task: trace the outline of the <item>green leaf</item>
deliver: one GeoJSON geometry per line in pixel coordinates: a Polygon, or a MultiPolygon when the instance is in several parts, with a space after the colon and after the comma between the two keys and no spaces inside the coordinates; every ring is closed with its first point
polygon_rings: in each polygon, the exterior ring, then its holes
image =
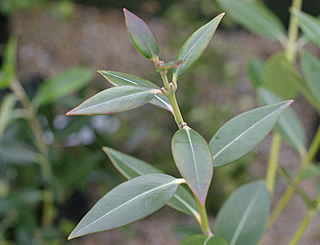
{"type": "Polygon", "coordinates": [[[235,191],[231,195],[218,212],[214,234],[223,238],[227,241],[229,245],[257,245],[265,230],[270,210],[270,194],[267,189],[265,183],[262,181],[256,181],[242,186],[235,191]]]}
{"type": "Polygon", "coordinates": [[[304,179],[308,179],[316,177],[319,177],[320,175],[320,167],[319,163],[317,164],[312,164],[307,167],[302,173],[301,178],[304,179]]]}
{"type": "Polygon", "coordinates": [[[296,97],[297,93],[297,84],[302,84],[303,80],[300,74],[296,70],[294,66],[289,62],[287,60],[282,52],[278,52],[268,59],[265,64],[264,69],[264,86],[284,99],[292,99],[296,97]]]}
{"type": "Polygon", "coordinates": [[[123,10],[124,12],[127,29],[130,37],[134,45],[141,54],[145,57],[149,59],[153,59],[156,60],[159,54],[159,49],[157,41],[153,33],[146,23],[138,17],[126,9],[124,8],[123,10]]]}
{"type": "MultiPolygon", "coordinates": [[[[279,119],[277,124],[276,124],[275,128],[280,134],[285,141],[292,147],[301,153],[306,152],[306,134],[303,126],[300,120],[292,108],[288,108],[279,119]]],[[[268,105],[277,103],[281,101],[281,98],[277,96],[267,89],[263,88],[258,88],[258,94],[264,105],[268,105]]]]}
{"type": "Polygon", "coordinates": [[[222,13],[200,28],[190,36],[188,40],[184,43],[179,52],[176,58],[176,61],[184,61],[181,65],[173,70],[173,76],[176,78],[180,78],[198,59],[202,54],[209,43],[209,42],[216,30],[221,20],[225,13],[222,13]]]}
{"type": "Polygon", "coordinates": [[[5,161],[21,165],[25,164],[34,163],[38,161],[38,154],[26,148],[22,148],[17,146],[7,146],[1,145],[0,148],[0,162],[5,161]]]}
{"type": "Polygon", "coordinates": [[[12,117],[13,112],[16,101],[15,95],[9,94],[5,96],[1,102],[2,102],[0,108],[0,142],[2,141],[2,137],[5,130],[8,124],[12,117]]]}
{"type": "Polygon", "coordinates": [[[67,113],[66,115],[83,115],[106,114],[110,114],[125,111],[139,107],[151,101],[159,90],[144,87],[136,86],[121,86],[107,89],[102,91],[85,101],[77,107],[67,113]]]}
{"type": "Polygon", "coordinates": [[[299,24],[303,32],[307,37],[307,38],[320,47],[320,23],[319,19],[316,18],[299,10],[293,9],[293,14],[298,18],[299,22],[299,24]]]}
{"type": "Polygon", "coordinates": [[[208,190],[212,179],[213,171],[213,164],[212,155],[209,146],[204,138],[198,133],[192,129],[188,127],[184,127],[176,132],[172,139],[172,151],[175,162],[181,174],[185,179],[187,183],[191,189],[198,198],[201,203],[204,204],[206,200],[208,190]]]}
{"type": "Polygon", "coordinates": [[[255,148],[267,135],[271,130],[283,112],[293,101],[291,100],[268,106],[261,107],[241,114],[235,117],[222,126],[216,133],[211,140],[209,144],[213,155],[214,163],[214,167],[220,167],[233,162],[245,155],[255,148]]]}
{"type": "Polygon", "coordinates": [[[307,84],[316,101],[317,101],[318,105],[320,105],[320,79],[319,81],[320,75],[320,61],[315,57],[306,51],[303,51],[301,54],[302,63],[302,67],[304,74],[305,75],[307,84]]]}
{"type": "Polygon", "coordinates": [[[285,38],[285,29],[278,17],[271,12],[268,8],[261,4],[257,1],[247,0],[218,0],[223,9],[237,22],[252,32],[262,37],[283,41],[285,38]]]}
{"type": "MultiPolygon", "coordinates": [[[[108,147],[103,147],[103,150],[107,155],[116,169],[125,177],[129,179],[148,174],[163,173],[163,172],[147,163],[141,160],[120,152],[108,147]]],[[[170,201],[168,205],[177,210],[184,213],[191,215],[199,216],[195,202],[192,195],[183,187],[179,186],[175,195],[170,201]]]]}
{"type": "Polygon", "coordinates": [[[215,236],[211,237],[210,237],[203,235],[195,235],[188,237],[181,242],[180,245],[228,245],[228,244],[225,240],[220,237],[215,236]]]}
{"type": "Polygon", "coordinates": [[[125,182],[116,187],[108,193],[94,205],[92,209],[86,214],[70,235],[68,239],[70,239],[92,233],[117,228],[133,222],[143,218],[158,210],[168,202],[172,198],[176,191],[180,181],[168,175],[160,174],[151,174],[149,175],[140,176],[125,182]]]}
{"type": "Polygon", "coordinates": [[[255,57],[256,58],[251,59],[248,65],[248,75],[253,86],[254,87],[256,88],[262,85],[263,83],[263,71],[264,65],[263,61],[259,58],[255,57]]]}
{"type": "Polygon", "coordinates": [[[78,90],[83,87],[90,82],[94,74],[92,70],[88,68],[81,67],[75,67],[77,68],[72,68],[60,73],[53,78],[46,81],[41,85],[33,100],[33,104],[37,107],[51,103],[69,94],[78,90]]]}
{"type": "Polygon", "coordinates": [[[1,89],[8,87],[12,81],[13,82],[16,78],[16,66],[17,46],[17,39],[15,38],[11,38],[6,46],[5,51],[3,57],[3,63],[0,76],[0,89],[3,88],[1,89]]]}
{"type": "MultiPolygon", "coordinates": [[[[113,85],[115,86],[134,85],[143,86],[156,89],[160,89],[158,86],[151,82],[142,78],[128,74],[117,72],[100,70],[99,73],[113,85]]],[[[166,96],[160,94],[156,94],[155,97],[149,102],[152,104],[167,110],[171,112],[173,115],[173,110],[171,105],[166,96]]]]}

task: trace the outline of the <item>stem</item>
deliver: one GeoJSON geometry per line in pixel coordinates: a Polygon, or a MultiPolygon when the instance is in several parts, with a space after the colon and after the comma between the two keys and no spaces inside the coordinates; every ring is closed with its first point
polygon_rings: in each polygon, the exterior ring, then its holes
{"type": "MultiPolygon", "coordinates": [[[[29,124],[33,134],[34,135],[35,145],[39,153],[39,157],[38,158],[42,173],[43,177],[47,183],[51,184],[52,178],[52,172],[51,165],[48,159],[48,149],[47,145],[43,142],[43,132],[38,120],[37,119],[35,110],[33,106],[25,92],[25,91],[19,82],[15,80],[10,84],[10,88],[17,97],[26,111],[28,112],[26,118],[29,124]]],[[[53,194],[51,190],[47,187],[43,194],[43,207],[42,224],[45,226],[50,226],[53,220],[54,207],[53,206],[53,194]]]]}
{"type": "MultiPolygon", "coordinates": [[[[287,58],[289,62],[294,63],[296,59],[296,42],[298,37],[299,31],[299,25],[298,19],[295,15],[291,14],[290,17],[289,27],[288,36],[288,40],[286,48],[286,58],[287,58]]],[[[294,9],[301,10],[303,0],[293,0],[292,3],[291,9],[294,9]]]]}
{"type": "Polygon", "coordinates": [[[210,226],[208,222],[208,218],[206,210],[205,205],[202,205],[196,195],[195,198],[198,209],[200,216],[200,220],[201,220],[200,224],[203,234],[209,236],[213,236],[213,234],[210,228],[210,226]]]}
{"type": "Polygon", "coordinates": [[[315,135],[311,144],[309,148],[309,150],[308,152],[306,161],[308,162],[312,162],[314,158],[318,152],[320,145],[320,125],[319,125],[315,135]]]}
{"type": "Polygon", "coordinates": [[[275,132],[274,131],[273,136],[271,148],[269,159],[268,168],[266,178],[266,184],[268,189],[269,189],[271,196],[273,195],[277,169],[278,163],[278,159],[281,146],[281,136],[279,133],[275,132]]]}

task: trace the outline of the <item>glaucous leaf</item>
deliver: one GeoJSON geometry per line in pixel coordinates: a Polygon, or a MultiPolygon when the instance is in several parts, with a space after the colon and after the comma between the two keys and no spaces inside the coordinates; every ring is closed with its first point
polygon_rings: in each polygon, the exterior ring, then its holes
{"type": "MultiPolygon", "coordinates": [[[[288,144],[299,152],[302,153],[306,151],[306,134],[303,126],[300,120],[292,108],[288,108],[282,115],[279,119],[275,127],[275,129],[279,132],[282,137],[288,144]]],[[[261,101],[263,105],[269,105],[281,102],[281,98],[277,96],[267,89],[265,88],[258,88],[258,94],[261,101]]]]}
{"type": "Polygon", "coordinates": [[[16,99],[14,95],[12,94],[8,94],[2,99],[0,107],[0,142],[2,141],[2,137],[5,130],[8,124],[12,117],[13,112],[16,101],[16,99]]]}
{"type": "Polygon", "coordinates": [[[239,187],[227,200],[219,211],[217,217],[214,232],[215,235],[222,237],[227,241],[229,245],[257,245],[265,230],[270,210],[270,206],[271,202],[270,198],[270,194],[264,182],[265,181],[256,181],[239,187]]]}
{"type": "Polygon", "coordinates": [[[127,181],[114,188],[95,204],[92,209],[88,212],[72,232],[68,239],[70,239],[92,233],[109,230],[123,226],[143,218],[158,210],[168,202],[172,198],[176,191],[179,184],[179,180],[167,175],[161,174],[152,174],[148,175],[143,175],[127,181]]]}
{"type": "Polygon", "coordinates": [[[16,146],[0,145],[0,162],[4,161],[7,162],[19,165],[22,165],[32,163],[36,163],[38,160],[38,154],[35,152],[26,148],[24,148],[16,146]]]}
{"type": "Polygon", "coordinates": [[[301,54],[302,63],[302,67],[304,74],[306,78],[306,81],[311,92],[315,98],[318,104],[320,105],[320,60],[319,60],[308,52],[304,50],[301,54]]]}
{"type": "Polygon", "coordinates": [[[211,152],[209,146],[204,138],[198,133],[192,129],[188,127],[184,127],[176,132],[172,139],[172,151],[175,162],[181,174],[184,178],[191,189],[198,198],[201,203],[204,204],[206,200],[208,190],[212,179],[213,171],[213,160],[211,152]]]}
{"type": "Polygon", "coordinates": [[[110,114],[125,111],[136,108],[145,104],[151,101],[154,97],[156,93],[161,92],[158,90],[144,87],[136,86],[121,86],[107,89],[102,91],[85,101],[77,107],[67,113],[66,115],[83,115],[106,114],[110,114]]]}
{"type": "Polygon", "coordinates": [[[203,235],[194,235],[186,238],[179,244],[182,245],[228,245],[228,244],[223,238],[215,236],[211,237],[210,237],[203,235]]]}
{"type": "Polygon", "coordinates": [[[308,179],[316,177],[320,177],[320,164],[318,163],[316,164],[310,164],[302,173],[301,178],[304,179],[308,179]]]}
{"type": "Polygon", "coordinates": [[[222,13],[200,28],[190,36],[188,40],[184,43],[179,52],[176,58],[176,61],[182,61],[182,64],[177,68],[173,69],[173,77],[179,78],[195,63],[202,54],[205,49],[209,43],[219,24],[221,20],[225,13],[222,13]]]}
{"type": "Polygon", "coordinates": [[[3,64],[1,69],[0,80],[0,89],[8,87],[12,81],[13,82],[15,78],[16,80],[16,65],[17,45],[17,39],[15,38],[10,38],[5,48],[3,59],[3,64]]]}
{"type": "Polygon", "coordinates": [[[303,32],[306,36],[307,38],[320,47],[320,23],[319,19],[316,18],[299,10],[293,9],[293,13],[298,19],[299,20],[299,24],[303,32]]]}
{"type": "Polygon", "coordinates": [[[237,160],[251,151],[264,139],[271,130],[283,112],[293,101],[286,101],[272,105],[258,108],[241,114],[230,120],[218,130],[209,143],[213,156],[215,167],[220,167],[233,162],[237,160]]]}
{"type": "Polygon", "coordinates": [[[130,37],[134,45],[141,54],[145,57],[149,59],[155,59],[159,54],[159,49],[157,41],[153,33],[146,23],[138,17],[126,9],[124,8],[123,10],[124,12],[127,29],[130,37]]]}
{"type": "Polygon", "coordinates": [[[33,104],[37,107],[51,103],[69,94],[78,90],[83,87],[90,82],[94,74],[92,70],[88,68],[80,67],[75,67],[60,73],[53,78],[46,81],[41,85],[33,100],[33,104]]]}
{"type": "Polygon", "coordinates": [[[303,80],[300,74],[296,70],[294,66],[289,62],[288,62],[286,58],[282,52],[279,52],[271,56],[265,63],[264,68],[264,76],[263,74],[264,82],[264,86],[279,96],[284,99],[292,99],[296,97],[298,91],[297,88],[297,84],[302,84],[303,80]]]}
{"type": "Polygon", "coordinates": [[[263,73],[264,65],[263,61],[259,58],[255,57],[256,58],[251,59],[248,65],[248,75],[250,79],[252,85],[256,88],[262,85],[263,83],[263,73]]]}
{"type": "MultiPolygon", "coordinates": [[[[120,152],[108,147],[103,147],[103,150],[107,155],[117,170],[125,177],[129,179],[148,174],[163,173],[163,172],[147,163],[141,160],[120,152]]],[[[198,213],[196,205],[192,195],[182,186],[179,186],[176,193],[173,197],[167,204],[173,208],[179,211],[190,215],[194,215],[195,217],[199,217],[199,213],[198,213]]]]}
{"type": "MultiPolygon", "coordinates": [[[[113,85],[115,86],[134,85],[143,86],[156,89],[160,89],[158,86],[151,82],[142,78],[133,75],[117,72],[100,70],[99,73],[113,85]]],[[[156,94],[154,98],[150,101],[150,103],[167,110],[171,112],[173,115],[173,109],[166,96],[160,94],[156,94]]]]}
{"type": "Polygon", "coordinates": [[[245,0],[218,0],[223,9],[237,22],[242,25],[249,30],[258,35],[267,38],[283,41],[285,38],[285,29],[278,17],[272,13],[269,9],[257,1],[245,0]]]}

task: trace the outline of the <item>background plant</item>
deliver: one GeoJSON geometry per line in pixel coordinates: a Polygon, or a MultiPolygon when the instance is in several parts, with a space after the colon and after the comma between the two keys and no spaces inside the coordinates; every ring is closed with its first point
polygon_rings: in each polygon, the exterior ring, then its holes
{"type": "Polygon", "coordinates": [[[184,179],[178,179],[165,174],[146,163],[142,161],[107,147],[103,148],[117,169],[129,180],[113,189],[97,202],[72,232],[69,239],[91,233],[117,228],[147,216],[166,204],[187,214],[193,215],[201,227],[203,234],[187,237],[180,244],[254,244],[258,243],[265,229],[270,207],[270,196],[264,181],[256,181],[243,186],[234,192],[221,209],[217,217],[216,225],[213,233],[209,225],[205,206],[208,189],[212,179],[214,167],[222,167],[235,161],[251,151],[270,131],[284,110],[291,104],[292,100],[286,101],[263,107],[244,113],[232,119],[219,129],[208,144],[202,136],[187,125],[184,121],[177,102],[176,95],[179,80],[200,56],[208,44],[221,19],[224,14],[221,14],[194,32],[181,48],[175,60],[165,63],[159,59],[159,49],[155,36],[147,25],[139,18],[124,8],[126,23],[131,40],[143,56],[154,62],[157,73],[159,72],[163,82],[162,89],[144,79],[124,73],[109,71],[99,71],[115,87],[101,91],[66,114],[69,115],[83,115],[108,114],[133,109],[150,102],[172,113],[179,129],[172,138],[171,146],[175,163],[184,179]],[[178,185],[186,183],[193,193],[194,197],[184,188],[178,185]],[[167,73],[172,73],[172,82],[168,80],[167,73]]]}

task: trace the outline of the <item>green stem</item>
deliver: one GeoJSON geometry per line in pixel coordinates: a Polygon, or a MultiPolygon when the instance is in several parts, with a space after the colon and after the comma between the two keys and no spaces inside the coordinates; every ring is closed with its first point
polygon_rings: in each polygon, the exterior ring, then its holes
{"type": "Polygon", "coordinates": [[[198,209],[200,216],[200,224],[202,231],[205,234],[203,235],[213,236],[213,234],[210,228],[210,226],[208,222],[208,218],[205,206],[206,205],[202,205],[196,195],[195,198],[198,209]]]}
{"type": "MultiPolygon", "coordinates": [[[[298,19],[295,15],[291,14],[290,17],[289,27],[288,36],[288,42],[286,48],[286,58],[287,58],[289,62],[294,63],[296,59],[296,44],[299,32],[299,24],[298,19]]],[[[294,9],[301,10],[303,0],[293,0],[292,3],[291,9],[294,9]]]]}
{"type": "Polygon", "coordinates": [[[275,132],[274,131],[273,136],[271,148],[267,173],[266,178],[266,183],[267,187],[272,195],[273,195],[277,169],[278,163],[278,159],[281,146],[281,136],[279,133],[275,132]]]}
{"type": "Polygon", "coordinates": [[[320,125],[319,125],[315,135],[309,148],[306,161],[308,162],[312,162],[314,158],[318,152],[320,147],[320,125]]]}
{"type": "MultiPolygon", "coordinates": [[[[26,118],[34,135],[35,145],[39,153],[39,157],[38,158],[42,173],[43,177],[48,185],[50,185],[52,178],[52,172],[51,165],[48,159],[48,149],[47,145],[43,142],[43,132],[41,127],[37,119],[35,110],[33,106],[23,88],[19,82],[15,80],[10,84],[10,88],[17,97],[21,103],[24,108],[28,113],[26,118]]],[[[42,223],[44,226],[48,226],[52,225],[54,209],[53,204],[53,194],[51,190],[47,186],[47,190],[44,191],[43,198],[43,203],[44,201],[43,208],[42,223]]]]}

